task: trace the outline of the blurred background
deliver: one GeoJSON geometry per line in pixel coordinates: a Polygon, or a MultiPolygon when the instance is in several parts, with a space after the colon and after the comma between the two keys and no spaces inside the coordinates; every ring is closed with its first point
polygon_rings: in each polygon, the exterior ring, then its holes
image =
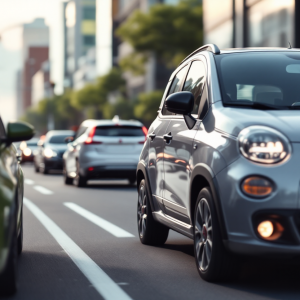
{"type": "Polygon", "coordinates": [[[83,120],[89,118],[111,118],[117,114],[123,119],[138,119],[148,127],[155,117],[165,87],[171,74],[183,58],[204,43],[216,43],[220,48],[243,47],[288,47],[289,41],[293,47],[300,47],[300,40],[298,32],[300,27],[300,2],[295,0],[124,0],[74,0],[70,1],[52,0],[11,0],[0,2],[1,17],[0,22],[0,113],[5,122],[12,119],[26,120],[34,125],[40,135],[52,129],[75,129],[83,120]]]}

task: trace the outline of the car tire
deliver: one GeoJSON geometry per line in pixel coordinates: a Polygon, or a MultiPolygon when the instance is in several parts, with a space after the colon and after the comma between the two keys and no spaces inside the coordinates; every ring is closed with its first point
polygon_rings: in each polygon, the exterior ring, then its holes
{"type": "Polygon", "coordinates": [[[200,192],[197,199],[194,212],[194,248],[196,267],[201,278],[210,282],[226,280],[233,278],[233,276],[237,274],[237,266],[238,268],[237,260],[229,253],[228,253],[223,244],[220,229],[216,212],[214,205],[213,198],[210,188],[203,188],[200,192]]]}
{"type": "Polygon", "coordinates": [[[168,237],[169,232],[169,228],[168,228],[162,224],[155,221],[152,215],[152,211],[148,197],[147,188],[146,184],[144,179],[140,183],[139,188],[137,210],[137,218],[138,232],[140,240],[142,244],[151,245],[163,245],[166,241],[168,237]]]}
{"type": "Polygon", "coordinates": [[[64,178],[64,183],[67,185],[72,185],[73,183],[73,178],[69,177],[67,174],[67,173],[65,166],[63,170],[64,178]]]}
{"type": "Polygon", "coordinates": [[[129,179],[128,177],[129,185],[131,185],[131,186],[135,185],[136,181],[136,178],[134,177],[130,177],[129,179]]]}
{"type": "Polygon", "coordinates": [[[17,245],[17,234],[15,228],[14,231],[11,243],[11,248],[10,248],[8,260],[4,270],[0,276],[0,295],[3,296],[8,296],[12,295],[16,292],[17,288],[17,250],[18,252],[17,245]]]}
{"type": "Polygon", "coordinates": [[[87,181],[86,177],[85,177],[81,175],[80,174],[79,169],[80,171],[80,166],[78,161],[77,160],[76,167],[76,176],[73,181],[73,184],[74,182],[75,186],[80,187],[85,187],[87,185],[87,181]]]}
{"type": "Polygon", "coordinates": [[[22,209],[21,216],[21,225],[20,232],[17,238],[17,243],[18,255],[20,256],[22,252],[23,246],[23,211],[22,209]]]}
{"type": "Polygon", "coordinates": [[[45,175],[49,173],[49,169],[45,166],[44,167],[40,167],[39,170],[39,172],[45,175]]]}

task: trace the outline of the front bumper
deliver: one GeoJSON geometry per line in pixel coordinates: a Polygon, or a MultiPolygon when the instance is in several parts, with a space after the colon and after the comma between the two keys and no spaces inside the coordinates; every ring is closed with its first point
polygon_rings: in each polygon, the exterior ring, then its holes
{"type": "Polygon", "coordinates": [[[300,255],[300,228],[299,224],[300,206],[300,154],[300,144],[292,144],[293,152],[289,160],[281,164],[271,166],[265,165],[255,164],[242,157],[241,157],[219,173],[215,177],[218,187],[218,191],[221,209],[222,211],[228,239],[224,243],[229,250],[236,253],[252,255],[275,254],[289,254],[300,255]],[[264,214],[268,215],[273,214],[284,217],[284,234],[289,238],[272,241],[267,241],[260,238],[256,232],[255,216],[264,214]],[[271,179],[275,186],[273,193],[268,197],[261,199],[256,199],[249,197],[242,193],[240,186],[242,181],[249,176],[262,176],[271,179]]]}
{"type": "Polygon", "coordinates": [[[48,158],[50,159],[44,158],[45,169],[46,167],[46,169],[55,170],[63,170],[63,159],[58,157],[53,157],[55,158],[48,158]]]}

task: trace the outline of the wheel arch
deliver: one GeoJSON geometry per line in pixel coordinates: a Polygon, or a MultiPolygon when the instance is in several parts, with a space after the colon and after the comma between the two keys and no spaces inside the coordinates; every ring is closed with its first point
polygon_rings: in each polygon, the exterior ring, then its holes
{"type": "Polygon", "coordinates": [[[153,202],[151,187],[149,181],[148,173],[147,171],[146,164],[143,160],[138,163],[136,176],[137,178],[137,191],[139,191],[139,186],[141,181],[144,179],[146,184],[147,192],[149,201],[151,206],[152,212],[156,211],[155,210],[153,202]]]}
{"type": "Polygon", "coordinates": [[[214,205],[216,210],[221,232],[222,237],[225,241],[227,238],[227,232],[224,219],[223,213],[220,202],[218,185],[213,172],[211,168],[205,164],[199,162],[193,169],[190,182],[190,192],[189,207],[191,219],[192,223],[194,223],[194,213],[195,205],[199,193],[203,188],[208,187],[210,188],[212,193],[214,205]]]}

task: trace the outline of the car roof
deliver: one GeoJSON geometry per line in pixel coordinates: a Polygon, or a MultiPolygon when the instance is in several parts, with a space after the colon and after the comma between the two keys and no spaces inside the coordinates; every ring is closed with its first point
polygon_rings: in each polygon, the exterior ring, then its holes
{"type": "Polygon", "coordinates": [[[59,135],[74,135],[75,132],[71,130],[50,130],[52,131],[48,131],[46,135],[47,138],[52,136],[59,135]]]}
{"type": "MultiPolygon", "coordinates": [[[[300,49],[294,48],[275,47],[249,47],[247,48],[228,48],[220,50],[220,54],[241,53],[250,52],[300,52],[300,49]]],[[[217,53],[216,55],[218,55],[217,53]]]]}
{"type": "Polygon", "coordinates": [[[89,119],[91,120],[86,120],[80,125],[84,127],[105,126],[113,126],[117,125],[122,126],[131,126],[142,127],[143,125],[142,123],[136,120],[119,120],[121,119],[115,120],[97,120],[89,119]]]}

